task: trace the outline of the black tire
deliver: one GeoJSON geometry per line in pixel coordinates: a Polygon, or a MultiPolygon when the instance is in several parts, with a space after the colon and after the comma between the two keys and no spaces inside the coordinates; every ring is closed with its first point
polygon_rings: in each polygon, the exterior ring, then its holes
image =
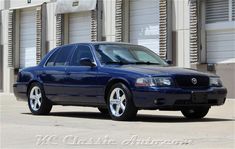
{"type": "Polygon", "coordinates": [[[182,113],[186,118],[191,119],[200,119],[206,116],[209,111],[210,107],[198,107],[194,108],[181,110],[182,113]]]}
{"type": "Polygon", "coordinates": [[[99,107],[98,106],[98,111],[99,109],[100,113],[107,115],[105,114],[109,114],[109,112],[107,108],[99,107]]]}
{"type": "Polygon", "coordinates": [[[133,102],[132,95],[131,91],[129,90],[127,86],[122,83],[116,83],[118,84],[114,84],[110,89],[106,100],[107,100],[107,105],[109,113],[112,119],[115,120],[120,121],[131,120],[135,118],[138,111],[138,110],[135,106],[133,102]],[[118,88],[122,89],[125,94],[126,98],[125,103],[125,110],[123,110],[123,114],[120,116],[116,116],[113,114],[112,113],[110,106],[110,96],[113,90],[115,89],[118,88]]]}
{"type": "Polygon", "coordinates": [[[32,83],[28,91],[28,106],[32,114],[37,115],[45,115],[49,114],[52,108],[52,104],[51,101],[50,101],[46,98],[45,93],[43,87],[40,83],[36,82],[34,83],[32,83]],[[41,105],[40,105],[38,110],[34,110],[31,104],[30,103],[30,95],[31,91],[34,87],[38,87],[40,90],[41,96],[40,100],[41,98],[41,105]]]}

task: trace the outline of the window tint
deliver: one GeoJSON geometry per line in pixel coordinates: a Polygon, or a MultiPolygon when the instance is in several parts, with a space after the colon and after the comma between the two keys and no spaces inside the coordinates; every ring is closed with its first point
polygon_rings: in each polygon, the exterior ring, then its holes
{"type": "Polygon", "coordinates": [[[80,45],[82,46],[78,46],[75,52],[74,52],[70,66],[80,66],[80,60],[83,58],[88,58],[92,60],[93,62],[93,56],[91,51],[89,47],[87,46],[86,46],[80,45]]]}
{"type": "Polygon", "coordinates": [[[58,54],[61,49],[62,48],[60,48],[56,50],[49,59],[46,64],[46,66],[54,66],[54,62],[56,57],[57,57],[58,54]]]}
{"type": "Polygon", "coordinates": [[[64,48],[63,46],[56,58],[54,65],[57,66],[64,66],[66,63],[66,61],[73,50],[74,46],[65,46],[64,48]]]}

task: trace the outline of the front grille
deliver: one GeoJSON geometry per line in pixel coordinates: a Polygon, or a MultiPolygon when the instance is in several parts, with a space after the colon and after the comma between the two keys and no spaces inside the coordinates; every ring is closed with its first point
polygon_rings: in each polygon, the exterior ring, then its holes
{"type": "Polygon", "coordinates": [[[175,76],[175,81],[177,86],[183,88],[205,88],[209,87],[209,77],[205,76],[193,76],[189,75],[191,76],[183,75],[177,75],[179,76],[175,76]],[[196,79],[196,83],[194,85],[192,79],[194,78],[196,79]]]}

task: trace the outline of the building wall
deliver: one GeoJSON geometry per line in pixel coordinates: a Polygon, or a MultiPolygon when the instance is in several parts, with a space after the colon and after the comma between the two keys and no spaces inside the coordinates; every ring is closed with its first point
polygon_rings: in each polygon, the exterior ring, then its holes
{"type": "Polygon", "coordinates": [[[102,25],[103,23],[103,27],[102,31],[103,31],[102,35],[104,40],[106,39],[106,41],[115,41],[115,12],[116,12],[115,8],[116,8],[115,6],[116,0],[103,0],[103,17],[102,15],[103,20],[102,25]]]}
{"type": "Polygon", "coordinates": [[[172,25],[173,35],[172,39],[173,45],[173,53],[176,63],[177,66],[181,67],[185,67],[189,68],[190,67],[189,54],[189,13],[189,4],[187,0],[173,0],[172,3],[172,25]]]}
{"type": "MultiPolygon", "coordinates": [[[[0,8],[0,92],[4,91],[3,90],[3,53],[2,38],[2,14],[1,16],[2,11],[0,8]]],[[[2,3],[0,0],[1,3],[0,3],[2,6],[2,3]]]]}
{"type": "Polygon", "coordinates": [[[27,3],[27,0],[7,0],[10,1],[10,7],[12,8],[23,7],[27,5],[32,5],[30,4],[34,5],[38,5],[43,3],[44,2],[52,2],[56,0],[31,0],[31,3],[27,3]]]}
{"type": "Polygon", "coordinates": [[[8,60],[8,10],[3,10],[2,13],[2,34],[1,32],[3,39],[2,38],[3,50],[3,92],[8,93],[10,93],[10,87],[11,89],[10,83],[13,77],[11,74],[12,74],[13,70],[9,68],[7,64],[8,60]]]}
{"type": "Polygon", "coordinates": [[[47,3],[47,10],[46,8],[47,14],[47,19],[46,24],[47,28],[46,32],[47,30],[47,51],[48,51],[54,48],[55,46],[56,48],[56,18],[55,14],[56,4],[53,2],[49,3],[47,3]]]}

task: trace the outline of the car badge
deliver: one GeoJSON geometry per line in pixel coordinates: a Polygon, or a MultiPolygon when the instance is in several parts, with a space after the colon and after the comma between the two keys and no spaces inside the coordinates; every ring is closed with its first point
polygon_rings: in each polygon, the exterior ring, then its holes
{"type": "Polygon", "coordinates": [[[191,80],[192,84],[196,85],[197,83],[197,79],[196,78],[192,78],[191,80]]]}

